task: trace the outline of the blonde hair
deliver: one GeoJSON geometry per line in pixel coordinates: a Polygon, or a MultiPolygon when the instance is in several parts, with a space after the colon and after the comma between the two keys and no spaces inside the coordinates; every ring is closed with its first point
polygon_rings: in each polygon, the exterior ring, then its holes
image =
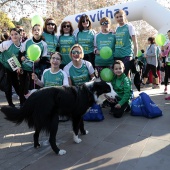
{"type": "Polygon", "coordinates": [[[69,53],[69,54],[71,58],[71,53],[75,47],[76,47],[80,48],[82,53],[81,54],[81,58],[84,58],[84,51],[81,45],[77,44],[76,44],[72,46],[69,53]]]}
{"type": "Polygon", "coordinates": [[[125,23],[129,22],[128,21],[126,16],[126,12],[123,10],[119,10],[114,13],[114,17],[117,15],[115,14],[119,14],[119,13],[123,15],[125,23]]]}

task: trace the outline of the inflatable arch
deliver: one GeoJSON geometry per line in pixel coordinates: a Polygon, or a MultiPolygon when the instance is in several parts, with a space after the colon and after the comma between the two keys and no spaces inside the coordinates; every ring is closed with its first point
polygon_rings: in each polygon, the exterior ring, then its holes
{"type": "Polygon", "coordinates": [[[63,21],[71,21],[75,30],[77,27],[77,23],[79,19],[82,14],[85,14],[89,16],[92,22],[93,27],[97,27],[100,26],[99,23],[100,19],[105,16],[110,18],[113,24],[115,22],[114,19],[114,14],[117,10],[121,9],[125,10],[129,22],[130,21],[144,20],[152,26],[160,33],[166,34],[169,29],[170,31],[170,23],[168,18],[170,18],[170,10],[169,10],[158,3],[157,4],[156,0],[139,0],[137,1],[129,2],[108,7],[98,9],[81,13],[65,17],[63,21]]]}

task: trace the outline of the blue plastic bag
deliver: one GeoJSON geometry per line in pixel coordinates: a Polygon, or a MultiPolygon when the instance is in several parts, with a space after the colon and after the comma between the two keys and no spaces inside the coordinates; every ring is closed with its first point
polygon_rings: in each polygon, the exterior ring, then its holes
{"type": "Polygon", "coordinates": [[[138,97],[136,99],[132,100],[131,107],[131,115],[136,116],[143,116],[148,118],[152,118],[162,116],[162,111],[160,109],[151,99],[146,93],[142,92],[143,93],[140,93],[138,97]]]}
{"type": "Polygon", "coordinates": [[[93,105],[89,110],[89,111],[84,114],[83,116],[83,120],[86,121],[100,121],[104,120],[104,116],[101,108],[100,105],[94,104],[93,105]]]}
{"type": "Polygon", "coordinates": [[[132,100],[131,105],[131,115],[136,116],[143,116],[143,113],[141,107],[144,107],[141,97],[142,96],[138,96],[138,97],[132,100]]]}
{"type": "Polygon", "coordinates": [[[140,94],[144,107],[141,107],[142,113],[143,111],[143,116],[150,118],[152,118],[162,116],[162,112],[158,106],[153,102],[149,96],[148,94],[147,96],[147,94],[143,92],[141,93],[140,94]]]}

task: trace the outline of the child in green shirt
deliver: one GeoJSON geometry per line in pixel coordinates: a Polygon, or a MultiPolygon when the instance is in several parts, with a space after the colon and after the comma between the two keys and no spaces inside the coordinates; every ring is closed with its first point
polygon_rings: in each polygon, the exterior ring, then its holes
{"type": "Polygon", "coordinates": [[[129,111],[130,108],[129,103],[132,93],[131,81],[130,80],[124,73],[125,68],[123,62],[120,60],[116,60],[113,65],[113,69],[114,75],[113,79],[111,83],[113,87],[113,88],[118,95],[118,101],[114,103],[111,103],[111,112],[109,113],[113,114],[114,117],[119,118],[123,115],[125,111],[129,111]]]}

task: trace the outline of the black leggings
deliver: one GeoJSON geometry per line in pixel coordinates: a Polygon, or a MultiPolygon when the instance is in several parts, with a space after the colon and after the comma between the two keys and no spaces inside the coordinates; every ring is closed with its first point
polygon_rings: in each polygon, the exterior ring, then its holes
{"type": "Polygon", "coordinates": [[[156,66],[149,64],[147,64],[146,67],[145,71],[143,75],[143,78],[148,78],[148,74],[150,70],[151,70],[154,77],[157,78],[158,78],[157,70],[156,66]]]}
{"type": "Polygon", "coordinates": [[[25,95],[21,93],[20,89],[20,85],[17,72],[12,72],[6,69],[7,76],[8,86],[7,91],[5,93],[6,98],[9,105],[13,104],[12,99],[12,86],[14,87],[15,91],[19,97],[20,99],[20,104],[23,104],[25,100],[24,96],[25,95]]]}
{"type": "Polygon", "coordinates": [[[164,81],[166,87],[168,84],[168,79],[170,76],[170,65],[165,65],[164,70],[165,68],[165,74],[164,81]]]}
{"type": "Polygon", "coordinates": [[[117,104],[113,103],[110,104],[111,108],[111,112],[112,112],[114,117],[118,118],[122,117],[124,113],[127,108],[128,106],[129,108],[129,104],[127,102],[125,103],[120,107],[122,108],[117,108],[113,107],[117,104]]]}
{"type": "Polygon", "coordinates": [[[84,54],[84,58],[83,59],[90,62],[92,65],[94,69],[95,67],[95,55],[92,51],[92,53],[86,54],[84,54]]]}

